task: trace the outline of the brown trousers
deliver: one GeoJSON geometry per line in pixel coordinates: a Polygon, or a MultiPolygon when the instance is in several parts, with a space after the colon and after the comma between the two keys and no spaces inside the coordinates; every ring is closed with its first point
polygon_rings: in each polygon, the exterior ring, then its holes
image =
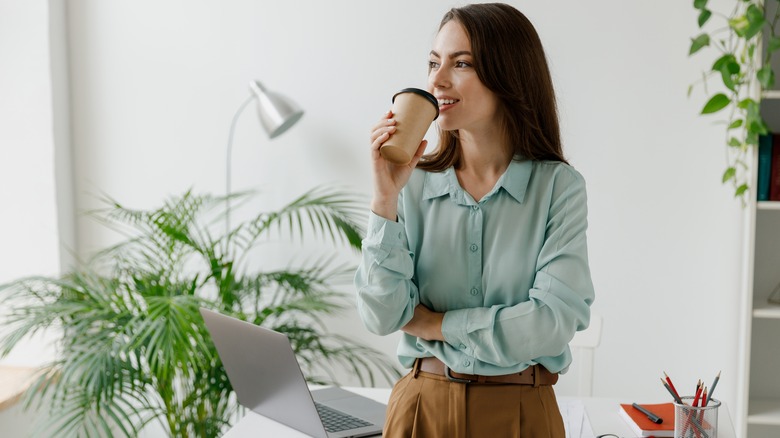
{"type": "Polygon", "coordinates": [[[460,383],[452,382],[444,376],[418,371],[416,367],[411,372],[397,382],[392,390],[387,409],[387,417],[383,434],[383,438],[496,438],[511,437],[534,438],[565,438],[565,432],[563,422],[552,385],[538,386],[529,385],[460,383]]]}

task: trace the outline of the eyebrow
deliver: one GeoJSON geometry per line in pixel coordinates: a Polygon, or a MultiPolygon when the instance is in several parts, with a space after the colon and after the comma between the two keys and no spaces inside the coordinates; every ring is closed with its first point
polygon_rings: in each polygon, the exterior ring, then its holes
{"type": "MultiPolygon", "coordinates": [[[[473,56],[471,52],[469,51],[464,50],[462,51],[457,51],[450,54],[448,57],[452,59],[457,57],[463,55],[473,56]]],[[[435,51],[431,50],[429,55],[432,55],[438,58],[442,57],[435,51]]]]}

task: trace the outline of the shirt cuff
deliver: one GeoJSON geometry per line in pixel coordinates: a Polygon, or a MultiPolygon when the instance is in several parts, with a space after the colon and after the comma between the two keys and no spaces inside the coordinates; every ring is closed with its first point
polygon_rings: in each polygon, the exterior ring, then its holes
{"type": "Polygon", "coordinates": [[[468,334],[467,330],[469,309],[461,309],[457,310],[452,310],[445,312],[442,323],[442,333],[446,342],[455,348],[467,354],[471,354],[474,350],[468,343],[468,334]]]}
{"type": "Polygon", "coordinates": [[[369,212],[369,218],[366,237],[370,241],[375,242],[381,245],[394,248],[405,248],[408,246],[404,226],[400,222],[391,221],[372,212],[369,212]]]}

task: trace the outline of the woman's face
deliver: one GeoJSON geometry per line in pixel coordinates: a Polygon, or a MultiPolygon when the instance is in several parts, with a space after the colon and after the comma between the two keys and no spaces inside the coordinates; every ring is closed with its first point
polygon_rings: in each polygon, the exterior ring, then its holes
{"type": "Polygon", "coordinates": [[[449,21],[440,30],[434,40],[429,60],[428,89],[438,99],[440,114],[437,121],[442,130],[462,130],[475,132],[496,129],[498,122],[497,116],[499,105],[498,98],[480,81],[474,68],[474,59],[472,55],[470,42],[465,31],[458,21],[449,21]]]}

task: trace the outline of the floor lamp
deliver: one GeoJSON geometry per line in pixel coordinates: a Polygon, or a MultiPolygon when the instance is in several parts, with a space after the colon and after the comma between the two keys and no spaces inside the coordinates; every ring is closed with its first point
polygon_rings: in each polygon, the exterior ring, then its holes
{"type": "Polygon", "coordinates": [[[269,90],[258,81],[254,80],[249,83],[250,94],[237,110],[231,122],[227,146],[226,165],[226,209],[225,213],[226,219],[226,237],[230,232],[230,203],[232,172],[232,150],[233,136],[237,120],[246,107],[252,102],[256,102],[256,107],[261,124],[270,139],[273,139],[285,132],[303,116],[303,110],[287,97],[269,90]]]}

